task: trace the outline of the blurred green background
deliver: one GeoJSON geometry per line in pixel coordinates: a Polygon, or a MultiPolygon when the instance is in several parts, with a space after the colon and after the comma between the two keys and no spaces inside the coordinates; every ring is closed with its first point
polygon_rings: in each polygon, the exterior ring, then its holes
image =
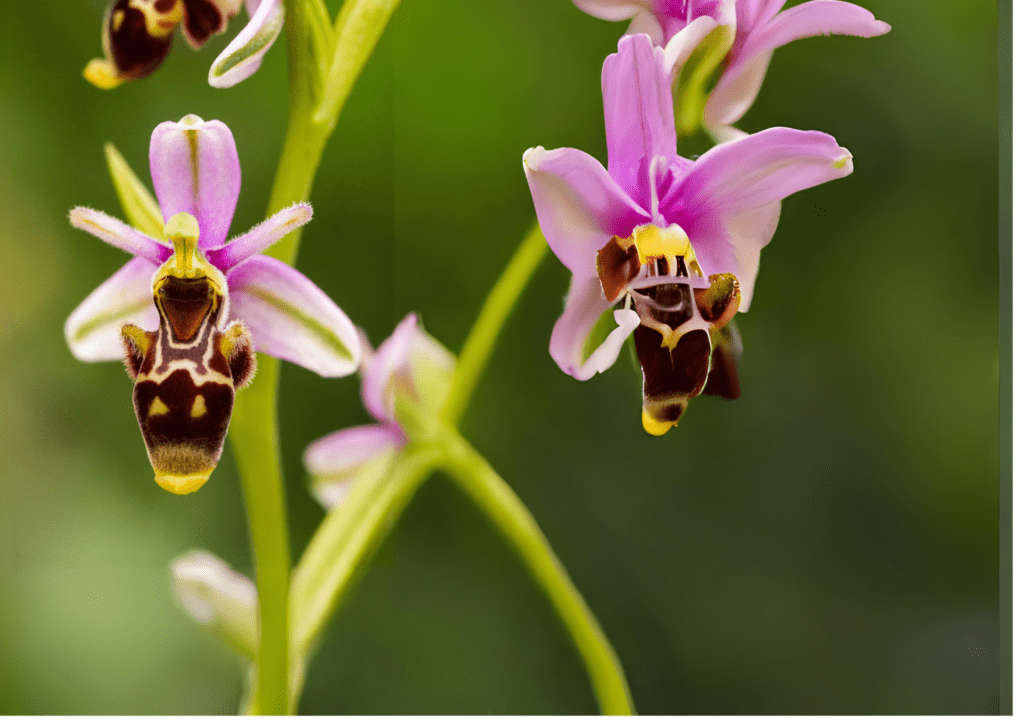
{"type": "MultiPolygon", "coordinates": [[[[527,503],[620,653],[640,713],[994,713],[998,707],[998,485],[997,13],[995,2],[863,0],[894,31],[874,40],[842,37],[803,39],[776,52],[759,99],[739,125],[749,132],[776,125],[828,131],[855,154],[854,175],[788,198],[774,242],[764,251],[754,307],[738,320],[744,339],[740,400],[698,399],[672,433],[652,439],[640,427],[640,389],[628,357],[586,384],[559,373],[546,349],[570,276],[549,254],[508,325],[464,425],[468,436],[527,503]]],[[[4,272],[0,304],[0,713],[233,713],[241,696],[243,668],[228,648],[195,627],[171,600],[167,564],[185,550],[205,547],[251,574],[242,498],[230,449],[208,484],[194,496],[174,497],[155,486],[130,401],[131,385],[119,363],[85,364],[72,359],[62,337],[63,321],[80,300],[125,261],[125,254],[69,226],[67,210],[81,204],[121,215],[101,151],[109,139],[147,182],[148,139],[155,124],[191,113],[228,123],[237,139],[244,178],[233,234],[262,219],[286,123],[285,43],[275,45],[257,76],[224,92],[206,86],[207,67],[241,22],[196,54],[179,37],[166,64],[153,77],[110,92],[96,91],[80,77],[86,61],[99,54],[104,1],[7,3],[0,41],[0,233],[4,272]]],[[[528,146],[573,146],[605,159],[599,68],[624,28],[583,15],[567,0],[405,0],[359,81],[328,146],[312,197],[317,216],[306,231],[298,263],[378,344],[409,309],[420,312],[430,333],[458,351],[482,301],[534,218],[520,157],[528,146]]],[[[482,516],[446,479],[436,475],[418,494],[329,629],[301,700],[302,713],[588,713],[597,709],[577,655],[544,597],[482,516]]],[[[311,439],[366,420],[355,379],[327,380],[286,364],[280,393],[293,555],[299,555],[323,514],[308,493],[300,455],[311,439]]]]}

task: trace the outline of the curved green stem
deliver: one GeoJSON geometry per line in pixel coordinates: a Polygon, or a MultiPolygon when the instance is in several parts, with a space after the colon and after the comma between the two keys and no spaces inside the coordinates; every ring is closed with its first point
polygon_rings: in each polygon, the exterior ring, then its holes
{"type": "Polygon", "coordinates": [[[418,488],[436,468],[441,458],[440,448],[432,444],[409,444],[402,452],[394,464],[383,470],[370,468],[354,485],[344,504],[333,509],[318,529],[295,570],[291,596],[293,607],[293,643],[303,656],[308,655],[343,594],[353,582],[359,566],[391,529],[418,488]]]}
{"type": "Polygon", "coordinates": [[[579,649],[601,711],[606,714],[625,715],[634,713],[632,700],[621,664],[596,619],[589,609],[527,508],[511,488],[469,443],[457,433],[449,432],[445,441],[449,454],[443,467],[516,548],[539,585],[545,591],[579,649]]]}
{"type": "Polygon", "coordinates": [[[288,666],[288,604],[290,561],[287,522],[277,426],[276,401],[279,361],[260,354],[259,361],[260,374],[248,389],[239,393],[236,400],[230,435],[244,492],[252,543],[259,601],[259,640],[257,660],[256,712],[262,714],[286,714],[289,710],[287,682],[288,666]]]}
{"type": "Polygon", "coordinates": [[[450,395],[442,417],[453,426],[457,425],[464,413],[486,365],[490,358],[497,338],[514,306],[545,255],[547,244],[536,221],[529,231],[489,295],[467,338],[459,357],[450,395]]]}

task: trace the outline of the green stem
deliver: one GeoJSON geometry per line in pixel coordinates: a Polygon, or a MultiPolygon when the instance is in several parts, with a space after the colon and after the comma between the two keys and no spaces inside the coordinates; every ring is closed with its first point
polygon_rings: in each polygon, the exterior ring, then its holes
{"type": "Polygon", "coordinates": [[[343,594],[352,583],[360,565],[391,529],[418,488],[436,468],[441,458],[440,448],[432,444],[411,444],[406,446],[392,466],[383,470],[372,468],[357,482],[343,504],[333,509],[318,529],[296,568],[291,595],[293,606],[293,642],[303,658],[309,654],[343,594]]]}
{"type": "Polygon", "coordinates": [[[236,399],[230,434],[244,492],[254,557],[259,604],[259,642],[257,660],[256,712],[262,714],[285,714],[289,711],[287,682],[288,666],[288,604],[290,561],[287,523],[276,411],[276,398],[279,361],[261,354],[259,358],[260,373],[248,389],[239,393],[236,399]]]}
{"type": "Polygon", "coordinates": [[[507,483],[494,471],[486,460],[458,433],[450,430],[445,441],[449,455],[443,467],[490,518],[521,555],[537,582],[547,594],[579,649],[601,711],[606,714],[625,715],[634,713],[630,692],[619,660],[601,628],[550,546],[530,512],[507,483]]]}
{"type": "Polygon", "coordinates": [[[513,308],[545,255],[547,244],[536,221],[521,243],[515,254],[486,300],[481,312],[473,326],[461,351],[450,395],[442,417],[454,427],[461,419],[493,351],[496,340],[513,308]]]}
{"type": "Polygon", "coordinates": [[[450,431],[445,441],[449,455],[442,466],[462,487],[465,492],[494,523],[519,553],[537,582],[547,594],[580,651],[601,712],[607,715],[633,715],[633,701],[623,668],[597,620],[572,582],[538,524],[509,485],[459,433],[450,431]]]}
{"type": "MultiPolygon", "coordinates": [[[[276,409],[280,362],[261,355],[259,364],[260,372],[249,389],[238,394],[230,433],[245,497],[250,526],[260,606],[259,613],[260,637],[256,667],[255,712],[263,714],[285,714],[293,710],[297,697],[289,703],[289,625],[288,611],[290,558],[276,409]]],[[[268,215],[299,200],[308,200],[322,154],[348,93],[335,100],[328,113],[314,117],[324,98],[325,40],[331,31],[320,0],[284,0],[289,64],[289,119],[284,143],[268,206],[268,215]]],[[[350,40],[359,61],[342,65],[340,78],[329,77],[330,82],[350,90],[379,37],[396,1],[348,0],[356,8],[384,5],[391,7],[378,30],[353,39],[349,24],[355,22],[366,31],[367,20],[354,10],[343,12],[337,38],[350,40]]],[[[275,245],[268,253],[288,264],[294,264],[300,238],[298,230],[275,245]]],[[[334,67],[341,51],[336,45],[334,67]]]]}

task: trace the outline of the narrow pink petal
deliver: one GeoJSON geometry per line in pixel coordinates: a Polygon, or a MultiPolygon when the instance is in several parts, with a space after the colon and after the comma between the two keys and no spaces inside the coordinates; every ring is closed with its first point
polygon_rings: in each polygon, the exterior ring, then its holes
{"type": "Polygon", "coordinates": [[[394,395],[388,396],[388,385],[398,369],[408,363],[418,329],[418,316],[414,313],[408,313],[396,327],[394,331],[381,345],[366,364],[362,379],[362,398],[367,411],[381,421],[394,421],[394,395]]]}
{"type": "Polygon", "coordinates": [[[797,191],[848,175],[853,171],[852,156],[848,150],[838,145],[833,137],[822,132],[776,127],[714,147],[699,158],[684,181],[678,188],[678,198],[662,200],[662,211],[670,220],[676,217],[665,208],[683,204],[691,213],[708,214],[731,213],[761,207],[780,200],[797,191]]]}
{"type": "Polygon", "coordinates": [[[124,355],[120,333],[123,323],[132,323],[148,331],[157,330],[159,319],[153,300],[152,277],[158,266],[145,259],[137,257],[132,259],[97,288],[73,311],[67,320],[64,329],[66,340],[74,356],[83,361],[101,361],[122,359],[124,355]]]}
{"type": "Polygon", "coordinates": [[[241,177],[236,147],[230,129],[220,121],[204,121],[195,115],[188,115],[179,122],[164,122],[157,126],[151,137],[150,164],[156,194],[165,220],[169,220],[174,214],[185,212],[196,217],[200,230],[199,245],[203,250],[219,247],[225,242],[240,191],[241,177]]]}
{"type": "Polygon", "coordinates": [[[764,25],[778,14],[786,0],[736,0],[735,9],[737,24],[737,32],[744,35],[750,32],[759,25],[764,25]]]}
{"type": "Polygon", "coordinates": [[[119,220],[104,213],[83,207],[75,207],[70,214],[70,222],[76,228],[87,232],[110,244],[131,254],[145,259],[157,265],[161,264],[170,257],[172,250],[165,244],[142,233],[119,220]]]}
{"type": "Polygon", "coordinates": [[[326,377],[338,377],[353,373],[358,366],[360,351],[359,336],[350,320],[330,298],[304,275],[281,261],[262,255],[255,255],[232,269],[227,275],[230,292],[231,316],[241,318],[250,330],[256,349],[272,356],[295,363],[326,377]]]}
{"type": "Polygon", "coordinates": [[[728,272],[737,276],[741,286],[741,310],[747,310],[750,304],[760,249],[770,241],[777,224],[780,200],[797,191],[851,174],[853,167],[851,154],[822,132],[775,128],[719,145],[700,157],[683,183],[662,201],[662,210],[668,219],[681,225],[690,237],[705,274],[728,272]]]}
{"type": "Polygon", "coordinates": [[[251,17],[250,21],[215,60],[209,72],[208,81],[211,86],[222,88],[230,87],[251,76],[260,66],[264,56],[276,39],[284,25],[285,14],[281,0],[263,0],[254,11],[255,0],[247,0],[247,7],[251,17]]]}
{"type": "Polygon", "coordinates": [[[652,42],[655,46],[663,46],[667,37],[663,18],[646,10],[641,9],[633,18],[624,35],[630,35],[643,34],[649,36],[652,42]]]}
{"type": "Polygon", "coordinates": [[[579,380],[588,380],[596,374],[607,370],[616,360],[623,344],[640,320],[635,311],[617,310],[614,314],[617,326],[607,337],[605,341],[584,361],[584,348],[598,320],[612,306],[605,297],[598,279],[574,274],[566,301],[565,310],[554,325],[548,351],[563,371],[579,380]]]}
{"type": "Polygon", "coordinates": [[[613,180],[597,160],[579,150],[566,148],[549,151],[537,146],[524,154],[524,166],[541,228],[549,245],[556,255],[574,274],[595,276],[597,251],[613,236],[628,236],[634,227],[650,221],[650,215],[628,196],[613,180]]]}
{"type": "Polygon", "coordinates": [[[749,60],[735,73],[730,73],[733,66],[729,67],[709,96],[705,106],[704,115],[704,125],[714,133],[720,128],[735,123],[743,116],[753,103],[763,83],[772,55],[771,50],[749,60]]]}
{"type": "Polygon", "coordinates": [[[737,6],[738,36],[726,69],[709,100],[710,116],[719,124],[734,124],[750,106],[759,90],[767,64],[766,54],[794,40],[813,36],[833,34],[874,37],[891,31],[891,25],[878,20],[867,10],[851,3],[834,0],[812,0],[775,15],[783,2],[766,3],[755,18],[742,14],[737,6]],[[756,63],[761,66],[754,71],[748,66],[756,63]]]}
{"type": "Polygon", "coordinates": [[[633,17],[642,10],[650,12],[652,4],[650,0],[573,0],[575,5],[584,12],[600,19],[616,22],[628,19],[633,17]]]}
{"type": "Polygon", "coordinates": [[[664,57],[665,64],[669,71],[669,76],[674,79],[682,67],[696,48],[717,25],[713,18],[706,16],[701,16],[690,23],[682,30],[674,35],[665,46],[664,57]]]}
{"type": "Polygon", "coordinates": [[[376,460],[390,460],[406,442],[405,436],[397,426],[366,425],[344,429],[321,438],[309,445],[304,454],[305,467],[313,477],[312,488],[314,495],[327,510],[343,502],[351,487],[368,466],[373,466],[376,460]]]}
{"type": "Polygon", "coordinates": [[[356,467],[390,448],[401,447],[405,442],[405,437],[399,428],[385,425],[363,425],[340,430],[316,440],[307,447],[303,456],[304,467],[315,477],[327,476],[334,472],[350,469],[356,467]]]}
{"type": "Polygon", "coordinates": [[[608,170],[611,178],[626,190],[634,200],[640,199],[633,191],[644,187],[638,183],[641,178],[646,182],[650,160],[658,156],[676,156],[676,143],[671,82],[662,49],[656,52],[647,35],[628,35],[618,41],[618,52],[607,57],[602,68],[602,85],[608,153],[608,170]]]}
{"type": "Polygon", "coordinates": [[[230,241],[222,248],[207,251],[206,255],[209,262],[223,271],[227,271],[253,255],[262,252],[291,232],[309,222],[313,214],[312,206],[304,203],[299,203],[280,211],[268,219],[230,241]]]}

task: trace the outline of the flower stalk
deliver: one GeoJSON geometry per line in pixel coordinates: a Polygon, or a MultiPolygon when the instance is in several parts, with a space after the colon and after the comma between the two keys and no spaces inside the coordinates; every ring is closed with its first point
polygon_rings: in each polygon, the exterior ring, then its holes
{"type": "Polygon", "coordinates": [[[525,505],[483,457],[458,433],[449,430],[444,440],[447,454],[443,468],[493,523],[518,552],[537,583],[546,593],[580,651],[600,709],[605,715],[632,715],[634,711],[632,700],[622,667],[614,650],[597,621],[525,505]]]}
{"type": "MultiPolygon", "coordinates": [[[[249,518],[259,601],[260,640],[256,665],[255,711],[260,714],[285,714],[294,711],[298,694],[289,699],[288,678],[290,667],[288,602],[291,563],[277,421],[277,394],[281,364],[274,358],[259,356],[259,373],[252,386],[237,398],[230,436],[238,465],[249,518]]],[[[339,27],[333,34],[337,48],[331,49],[336,60],[345,42],[356,61],[345,64],[332,64],[328,87],[342,89],[326,114],[316,114],[324,94],[325,43],[331,28],[323,29],[326,13],[320,0],[285,0],[289,77],[289,121],[268,207],[276,211],[277,201],[308,199],[323,151],[353,84],[384,29],[398,0],[349,0],[339,15],[339,27]],[[350,32],[348,23],[356,23],[364,34],[350,32]],[[390,9],[386,13],[375,12],[382,6],[390,9]]],[[[290,265],[297,257],[300,235],[291,233],[275,245],[268,254],[290,265]]]]}
{"type": "Polygon", "coordinates": [[[548,245],[536,221],[520,245],[509,264],[487,298],[481,311],[470,332],[459,356],[451,392],[442,417],[453,426],[457,425],[465,411],[474,390],[492,353],[497,339],[509,315],[546,253],[548,245]]]}

